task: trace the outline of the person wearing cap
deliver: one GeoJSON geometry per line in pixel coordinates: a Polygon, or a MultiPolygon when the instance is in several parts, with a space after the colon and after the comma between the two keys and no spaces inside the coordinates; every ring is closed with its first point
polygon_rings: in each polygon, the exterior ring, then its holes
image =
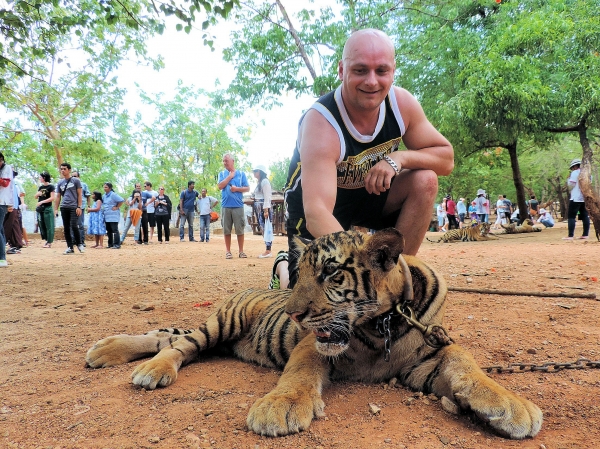
{"type": "Polygon", "coordinates": [[[487,222],[486,218],[487,212],[488,200],[486,197],[486,191],[480,188],[477,192],[477,196],[471,204],[475,207],[475,211],[478,217],[478,222],[487,222]]]}
{"type": "Polygon", "coordinates": [[[199,212],[200,218],[200,242],[204,242],[208,243],[210,238],[210,215],[212,208],[219,202],[216,198],[207,195],[207,189],[202,187],[200,196],[197,200],[197,207],[199,212]]]}
{"type": "Polygon", "coordinates": [[[456,205],[457,209],[458,216],[459,222],[459,227],[461,230],[464,226],[465,219],[467,212],[467,208],[465,202],[465,198],[460,197],[459,200],[456,205]]]}
{"type": "Polygon", "coordinates": [[[223,156],[222,161],[225,169],[219,173],[217,186],[222,193],[221,206],[224,239],[226,248],[226,259],[232,259],[231,246],[231,235],[233,227],[235,227],[240,259],[248,257],[244,252],[244,243],[245,221],[244,212],[243,193],[249,192],[250,187],[245,173],[235,169],[235,161],[232,154],[228,153],[223,156]]]}
{"type": "Polygon", "coordinates": [[[540,208],[538,212],[539,212],[539,217],[536,221],[544,225],[546,228],[550,228],[554,226],[554,220],[551,214],[544,208],[540,208]]]}
{"type": "Polygon", "coordinates": [[[578,215],[578,212],[583,225],[583,233],[580,239],[588,239],[590,227],[590,219],[587,210],[585,206],[584,197],[579,184],[579,180],[581,160],[577,158],[572,160],[569,167],[571,171],[571,173],[568,179],[568,186],[571,191],[567,217],[568,219],[568,236],[563,238],[563,240],[573,240],[575,230],[577,213],[578,215]]]}
{"type": "MultiPolygon", "coordinates": [[[[253,193],[254,201],[253,208],[261,229],[264,235],[264,228],[267,217],[272,223],[272,208],[271,204],[272,190],[270,182],[268,178],[267,170],[264,165],[257,165],[252,169],[253,174],[257,181],[257,185],[253,193]]],[[[272,257],[271,250],[272,242],[265,242],[267,250],[258,256],[260,258],[268,258],[272,257]]]]}

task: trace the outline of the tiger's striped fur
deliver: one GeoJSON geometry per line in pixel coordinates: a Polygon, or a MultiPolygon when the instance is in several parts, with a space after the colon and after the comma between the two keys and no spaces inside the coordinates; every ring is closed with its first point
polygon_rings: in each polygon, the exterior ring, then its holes
{"type": "Polygon", "coordinates": [[[468,352],[456,344],[435,349],[425,344],[422,333],[409,325],[394,309],[413,291],[411,304],[420,322],[425,325],[442,323],[447,289],[443,278],[416,257],[405,256],[409,273],[403,271],[400,261],[404,238],[394,229],[387,229],[368,236],[353,232],[339,232],[319,238],[305,246],[299,261],[299,279],[294,290],[247,290],[233,295],[196,330],[162,329],[138,336],[118,335],[100,340],[86,354],[87,365],[96,368],[114,365],[156,354],[153,358],[139,365],[132,374],[133,384],[149,389],[173,384],[181,366],[199,359],[207,349],[230,346],[237,358],[284,370],[276,387],[252,406],[247,419],[248,428],[259,434],[275,436],[294,433],[307,428],[313,419],[323,415],[322,389],[331,381],[344,380],[379,382],[395,377],[412,389],[452,398],[463,408],[472,410],[501,434],[514,438],[523,438],[537,434],[542,424],[542,413],[534,404],[506,390],[485,375],[468,352]],[[384,359],[385,341],[379,331],[378,319],[390,316],[390,357],[388,363],[384,359]]]}
{"type": "Polygon", "coordinates": [[[501,225],[504,230],[506,234],[514,234],[536,232],[540,232],[543,230],[539,227],[534,227],[534,223],[531,219],[527,219],[520,225],[515,224],[517,223],[512,223],[508,225],[501,225]]]}
{"type": "Polygon", "coordinates": [[[485,222],[460,229],[456,229],[448,231],[437,240],[426,239],[429,241],[435,243],[449,243],[457,241],[480,241],[489,240],[490,224],[485,222]]]}

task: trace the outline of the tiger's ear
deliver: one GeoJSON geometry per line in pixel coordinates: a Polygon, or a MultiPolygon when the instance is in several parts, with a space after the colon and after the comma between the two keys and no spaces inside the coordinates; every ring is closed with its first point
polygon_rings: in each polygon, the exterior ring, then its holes
{"type": "Polygon", "coordinates": [[[301,254],[306,247],[307,244],[311,242],[311,240],[305,239],[297,235],[291,240],[292,246],[289,250],[296,252],[298,255],[301,254]]]}
{"type": "Polygon", "coordinates": [[[365,249],[367,254],[367,258],[372,268],[381,270],[387,272],[393,269],[397,264],[404,247],[404,239],[401,233],[394,228],[389,228],[379,231],[372,235],[365,245],[365,249]]]}

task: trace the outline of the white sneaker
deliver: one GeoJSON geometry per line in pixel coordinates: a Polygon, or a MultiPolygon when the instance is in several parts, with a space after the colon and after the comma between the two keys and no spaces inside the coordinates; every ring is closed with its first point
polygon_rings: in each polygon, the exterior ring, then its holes
{"type": "Polygon", "coordinates": [[[78,249],[80,253],[84,253],[85,251],[85,246],[84,248],[83,244],[79,245],[78,244],[77,249],[78,249]]]}
{"type": "Polygon", "coordinates": [[[9,265],[7,261],[5,260],[0,260],[0,267],[7,267],[9,265]]]}
{"type": "Polygon", "coordinates": [[[67,255],[74,254],[74,250],[70,248],[68,248],[62,253],[65,255],[67,255]]]}
{"type": "Polygon", "coordinates": [[[272,257],[272,253],[263,253],[258,256],[258,258],[268,258],[272,257]]]}

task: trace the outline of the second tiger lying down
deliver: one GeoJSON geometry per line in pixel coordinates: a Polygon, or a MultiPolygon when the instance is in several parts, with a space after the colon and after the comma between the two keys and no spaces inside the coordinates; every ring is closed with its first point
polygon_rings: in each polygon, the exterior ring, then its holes
{"type": "Polygon", "coordinates": [[[472,411],[502,435],[519,439],[536,435],[542,424],[542,412],[533,403],[508,391],[485,375],[468,352],[457,344],[431,347],[427,344],[422,331],[410,325],[397,307],[411,306],[417,320],[424,325],[441,325],[447,288],[444,279],[416,257],[402,257],[403,237],[394,229],[387,229],[368,236],[353,232],[340,232],[318,238],[304,247],[299,263],[299,281],[293,290],[247,290],[236,294],[226,301],[196,330],[161,329],[139,336],[119,335],[100,340],[87,352],[86,361],[90,367],[99,368],[123,363],[156,354],[153,358],[139,365],[132,374],[133,384],[149,389],[173,384],[181,366],[198,360],[207,349],[228,346],[242,360],[284,370],[273,391],[254,403],[247,418],[247,426],[258,434],[276,436],[298,432],[309,427],[312,420],[325,414],[320,392],[333,380],[350,380],[364,382],[382,382],[395,377],[404,385],[412,389],[450,398],[464,409],[472,411]]]}

